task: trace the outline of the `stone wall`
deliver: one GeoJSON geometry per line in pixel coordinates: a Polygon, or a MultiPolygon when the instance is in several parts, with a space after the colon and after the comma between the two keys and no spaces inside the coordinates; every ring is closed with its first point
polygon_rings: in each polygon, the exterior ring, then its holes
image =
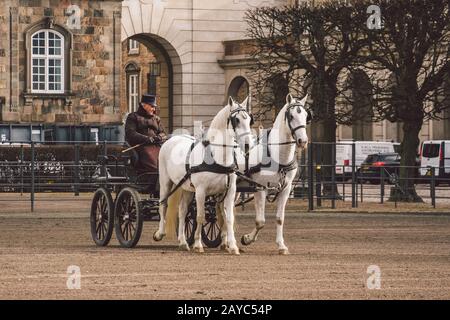
{"type": "Polygon", "coordinates": [[[98,1],[76,0],[10,0],[2,3],[0,10],[0,72],[0,97],[5,96],[6,103],[2,110],[2,122],[68,123],[73,124],[100,123],[116,123],[121,121],[119,93],[120,83],[119,79],[120,53],[120,26],[121,0],[98,1]],[[28,30],[32,30],[36,24],[42,24],[48,28],[67,32],[67,41],[72,40],[69,50],[69,63],[65,73],[70,79],[65,87],[65,93],[41,95],[30,91],[30,79],[27,75],[30,63],[27,49],[30,45],[26,35],[28,30]],[[10,10],[12,26],[12,53],[9,42],[10,22],[10,10]],[[79,9],[79,25],[76,19],[76,11],[69,12],[68,8],[79,9]],[[8,72],[8,68],[12,59],[12,75],[8,72]],[[12,80],[12,92],[10,100],[10,80],[12,80]]]}

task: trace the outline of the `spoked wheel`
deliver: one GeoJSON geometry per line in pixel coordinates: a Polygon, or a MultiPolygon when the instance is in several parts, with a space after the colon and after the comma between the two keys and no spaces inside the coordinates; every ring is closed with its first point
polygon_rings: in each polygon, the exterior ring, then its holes
{"type": "Polygon", "coordinates": [[[141,207],[141,201],[139,193],[134,189],[127,187],[122,189],[117,197],[115,205],[115,230],[117,239],[122,247],[133,248],[138,242],[142,233],[143,219],[141,207]]]}
{"type": "Polygon", "coordinates": [[[114,206],[112,198],[110,192],[104,188],[100,188],[96,190],[92,201],[90,217],[91,233],[92,238],[98,246],[104,246],[108,245],[112,235],[114,224],[114,206]]]}
{"type": "Polygon", "coordinates": [[[215,204],[215,201],[206,201],[205,206],[205,222],[203,223],[202,234],[202,238],[203,242],[206,246],[210,248],[214,248],[218,247],[221,243],[221,230],[218,222],[215,204]]]}
{"type": "MultiPolygon", "coordinates": [[[[205,203],[205,221],[203,224],[201,233],[202,235],[202,240],[205,245],[210,248],[214,248],[218,247],[221,243],[221,230],[217,219],[215,207],[215,202],[208,200],[205,203]]],[[[185,228],[186,240],[189,245],[190,246],[194,244],[194,237],[195,231],[197,227],[197,220],[196,222],[197,214],[196,203],[194,199],[190,205],[186,217],[185,224],[185,228]]]]}
{"type": "Polygon", "coordinates": [[[196,217],[197,219],[197,212],[196,203],[194,199],[189,206],[187,214],[185,220],[185,232],[186,240],[189,246],[192,246],[194,243],[194,235],[196,230],[197,224],[196,217]]]}

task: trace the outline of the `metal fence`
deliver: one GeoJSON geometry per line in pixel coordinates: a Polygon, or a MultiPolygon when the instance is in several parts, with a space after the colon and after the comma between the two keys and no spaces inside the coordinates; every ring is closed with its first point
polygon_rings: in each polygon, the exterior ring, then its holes
{"type": "MultiPolygon", "coordinates": [[[[12,144],[0,144],[0,193],[11,193],[12,198],[2,199],[0,201],[15,201],[13,193],[30,194],[29,201],[33,212],[36,193],[55,192],[72,193],[77,196],[82,192],[92,192],[99,186],[96,177],[108,172],[112,176],[128,177],[129,173],[129,166],[117,160],[124,157],[121,153],[126,143],[119,141],[87,142],[83,141],[73,142],[62,141],[49,143],[26,141],[20,141],[12,144]],[[102,156],[114,154],[116,158],[116,163],[102,164],[99,160],[102,156]]],[[[350,201],[353,208],[357,208],[360,203],[365,202],[383,203],[390,200],[393,192],[402,194],[402,181],[397,175],[394,180],[387,171],[380,167],[378,176],[371,176],[369,180],[361,172],[361,165],[357,165],[355,147],[355,143],[347,142],[352,148],[352,162],[348,165],[336,165],[336,143],[310,143],[308,148],[300,157],[298,174],[290,197],[307,200],[309,210],[328,206],[334,209],[338,201],[350,201]],[[341,172],[349,174],[336,174],[341,172]]],[[[450,176],[441,177],[438,173],[446,170],[442,168],[429,168],[429,176],[415,176],[413,183],[419,195],[434,207],[439,203],[450,207],[450,176]]]]}
{"type": "Polygon", "coordinates": [[[352,142],[330,143],[316,143],[309,143],[307,152],[302,155],[298,176],[294,184],[292,197],[308,199],[308,207],[310,211],[326,206],[336,209],[336,201],[351,201],[351,208],[357,208],[360,203],[370,202],[383,204],[387,201],[393,201],[397,207],[399,197],[412,190],[405,190],[405,181],[409,180],[409,184],[423,200],[435,208],[438,202],[450,208],[450,174],[444,174],[450,171],[450,167],[427,167],[427,175],[420,175],[420,164],[412,166],[379,167],[377,172],[369,176],[363,172],[367,164],[359,164],[356,160],[356,144],[352,142]],[[347,145],[351,147],[351,161],[347,164],[342,165],[336,163],[336,149],[337,145],[347,145]],[[407,168],[417,173],[412,178],[400,178],[399,171],[407,168]],[[392,173],[392,169],[398,173],[392,173]]]}

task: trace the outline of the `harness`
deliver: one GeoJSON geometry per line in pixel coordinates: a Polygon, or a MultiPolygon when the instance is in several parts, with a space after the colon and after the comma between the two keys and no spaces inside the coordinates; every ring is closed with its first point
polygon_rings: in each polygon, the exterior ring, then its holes
{"type": "MultiPolygon", "coordinates": [[[[248,167],[248,161],[249,153],[247,152],[245,156],[246,158],[246,167],[243,175],[242,173],[236,174],[241,178],[249,182],[252,182],[259,187],[267,190],[268,188],[252,180],[251,176],[259,172],[263,169],[274,168],[278,168],[277,173],[280,174],[279,185],[276,189],[276,192],[271,199],[268,195],[267,200],[270,202],[274,202],[277,198],[280,193],[287,187],[285,179],[286,175],[289,171],[296,170],[298,166],[295,156],[289,163],[285,164],[281,164],[276,162],[271,156],[269,146],[272,145],[288,145],[296,143],[295,131],[302,128],[306,128],[306,125],[300,125],[296,127],[292,127],[291,121],[292,117],[290,114],[290,110],[296,107],[299,114],[301,112],[300,108],[302,105],[298,103],[293,104],[288,106],[285,112],[285,119],[288,125],[293,141],[289,141],[277,143],[270,143],[266,142],[262,144],[267,146],[267,157],[271,160],[267,163],[260,163],[252,167],[248,167]]],[[[270,130],[267,135],[269,137],[270,130]]],[[[258,144],[259,142],[259,136],[258,138],[258,144]]]]}
{"type": "MultiPolygon", "coordinates": [[[[160,204],[166,205],[169,197],[190,178],[193,173],[206,172],[210,172],[220,174],[227,174],[227,179],[226,190],[224,194],[220,199],[216,199],[217,202],[222,202],[225,198],[228,192],[230,179],[230,174],[236,172],[237,162],[235,153],[233,153],[234,159],[233,164],[229,166],[225,166],[218,164],[214,161],[213,154],[210,146],[215,146],[236,148],[238,146],[234,145],[214,144],[207,140],[195,140],[191,145],[186,157],[185,165],[186,173],[183,177],[171,191],[166,198],[160,201],[160,204]],[[191,153],[196,145],[201,142],[206,148],[205,155],[213,161],[205,161],[205,156],[201,164],[191,167],[189,163],[191,153]]],[[[234,132],[236,133],[237,121],[236,117],[238,113],[243,112],[245,117],[248,114],[244,108],[237,108],[230,112],[230,115],[227,120],[227,127],[231,123],[234,132]]],[[[237,136],[238,139],[243,136],[249,134],[249,132],[245,132],[237,136]]]]}

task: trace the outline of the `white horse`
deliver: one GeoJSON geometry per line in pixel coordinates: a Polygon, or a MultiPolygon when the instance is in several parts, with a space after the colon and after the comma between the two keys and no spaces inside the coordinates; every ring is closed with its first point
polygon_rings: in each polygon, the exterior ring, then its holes
{"type": "MultiPolygon", "coordinates": [[[[293,180],[297,172],[296,146],[303,149],[307,147],[308,139],[306,131],[306,126],[312,118],[312,114],[304,108],[307,99],[307,95],[301,100],[294,98],[289,93],[286,98],[286,104],[279,112],[273,125],[266,142],[259,142],[255,148],[250,149],[247,169],[245,165],[245,158],[243,154],[239,152],[238,161],[239,171],[243,173],[247,170],[247,176],[251,179],[256,182],[261,186],[267,187],[269,185],[276,188],[277,211],[276,215],[277,221],[277,230],[276,241],[278,248],[280,254],[289,254],[288,249],[284,242],[283,233],[283,229],[285,214],[285,207],[290,193],[293,180]]],[[[267,189],[254,193],[256,216],[256,226],[252,232],[241,237],[241,244],[248,245],[256,240],[259,232],[264,227],[265,221],[265,201],[268,195],[267,189]]]]}
{"type": "Polygon", "coordinates": [[[246,143],[252,143],[251,126],[252,118],[246,111],[249,101],[249,97],[240,105],[230,97],[226,106],[218,112],[212,121],[204,141],[196,141],[194,137],[186,135],[174,136],[164,143],[160,151],[159,158],[160,199],[162,199],[160,207],[160,221],[159,228],[153,236],[154,240],[159,241],[167,234],[174,235],[177,222],[176,215],[178,210],[178,238],[180,248],[190,251],[185,234],[185,218],[190,204],[195,193],[197,209],[197,226],[194,237],[195,241],[193,247],[194,251],[203,252],[203,245],[201,239],[201,231],[205,216],[205,200],[207,196],[218,195],[222,198],[219,202],[218,211],[219,220],[225,221],[224,228],[227,247],[230,253],[239,254],[234,232],[234,202],[236,191],[235,159],[234,154],[235,140],[242,149],[246,143]],[[168,203],[168,206],[164,200],[171,194],[168,203]],[[179,205],[176,211],[175,205],[179,205]]]}

